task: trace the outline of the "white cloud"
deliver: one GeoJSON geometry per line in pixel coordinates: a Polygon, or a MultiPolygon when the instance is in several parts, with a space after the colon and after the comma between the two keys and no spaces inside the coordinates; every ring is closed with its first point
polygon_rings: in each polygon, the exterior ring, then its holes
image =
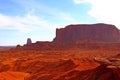
{"type": "Polygon", "coordinates": [[[11,16],[5,15],[0,13],[0,29],[13,29],[18,30],[22,32],[28,32],[32,31],[36,29],[40,29],[41,27],[53,29],[54,27],[54,29],[60,27],[64,27],[64,26],[69,24],[72,23],[78,23],[72,16],[70,13],[65,12],[61,11],[58,9],[51,7],[45,5],[40,3],[37,1],[32,0],[28,1],[24,0],[26,1],[21,1],[11,0],[15,3],[22,6],[26,9],[27,9],[26,12],[29,13],[31,13],[23,16],[11,16]],[[51,23],[53,21],[46,21],[48,20],[41,18],[43,17],[37,16],[35,15],[37,11],[40,12],[37,10],[39,10],[46,13],[46,14],[44,15],[43,15],[46,19],[46,16],[45,15],[47,14],[53,17],[54,18],[59,21],[59,20],[63,20],[62,21],[66,22],[66,24],[62,23],[64,24],[58,24],[62,22],[54,23],[55,22],[51,23]]]}
{"type": "MultiPolygon", "coordinates": [[[[72,13],[66,12],[68,11],[65,12],[61,10],[56,7],[49,6],[45,4],[40,1],[36,0],[28,0],[30,1],[24,0],[25,1],[19,0],[11,0],[14,2],[18,4],[19,5],[23,6],[27,11],[25,12],[28,12],[32,14],[37,14],[42,15],[39,13],[41,13],[41,11],[46,14],[43,15],[42,13],[43,16],[45,17],[49,15],[53,17],[54,19],[59,21],[60,20],[64,21],[64,23],[65,21],[67,25],[71,23],[78,23],[71,14],[72,13]]],[[[58,23],[57,27],[60,27],[58,25],[64,25],[62,24],[58,24],[61,23],[59,22],[58,21],[57,25],[58,23]]]]}
{"type": "Polygon", "coordinates": [[[120,5],[120,0],[78,0],[74,0],[74,3],[76,1],[76,3],[81,3],[81,1],[84,2],[90,3],[91,5],[91,9],[88,13],[89,15],[95,18],[99,21],[102,22],[116,25],[120,30],[120,13],[119,9],[120,5]]]}
{"type": "Polygon", "coordinates": [[[37,16],[32,15],[28,15],[30,14],[20,17],[22,16],[9,16],[1,14],[0,15],[0,29],[12,29],[17,30],[23,32],[29,32],[36,29],[40,29],[41,27],[46,28],[54,28],[58,25],[55,24],[52,24],[41,18],[37,16]]]}
{"type": "Polygon", "coordinates": [[[68,13],[59,13],[59,15],[62,19],[72,23],[76,23],[77,21],[68,13]]]}

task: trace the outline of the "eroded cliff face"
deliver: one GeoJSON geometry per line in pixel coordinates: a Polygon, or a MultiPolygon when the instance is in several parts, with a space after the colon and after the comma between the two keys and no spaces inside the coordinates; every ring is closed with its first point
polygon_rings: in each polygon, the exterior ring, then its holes
{"type": "Polygon", "coordinates": [[[69,25],[64,28],[58,29],[56,29],[56,36],[54,40],[52,41],[58,43],[62,43],[77,42],[87,41],[96,42],[119,42],[120,40],[120,30],[118,29],[113,25],[108,24],[104,24],[100,23],[102,24],[83,24],[73,25],[69,25]]]}

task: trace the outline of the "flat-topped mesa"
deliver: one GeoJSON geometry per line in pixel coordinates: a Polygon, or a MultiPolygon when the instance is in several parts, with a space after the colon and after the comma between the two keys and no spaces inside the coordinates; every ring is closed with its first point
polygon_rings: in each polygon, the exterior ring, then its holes
{"type": "Polygon", "coordinates": [[[60,43],[79,42],[85,41],[98,42],[120,42],[120,30],[115,27],[114,25],[100,23],[98,24],[81,24],[73,25],[69,25],[64,28],[58,29],[56,29],[56,36],[54,40],[53,41],[53,42],[60,43]]]}

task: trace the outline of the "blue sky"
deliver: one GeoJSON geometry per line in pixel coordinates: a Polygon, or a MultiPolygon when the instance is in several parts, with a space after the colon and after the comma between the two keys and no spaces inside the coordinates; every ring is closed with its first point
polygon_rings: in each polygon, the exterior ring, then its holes
{"type": "Polygon", "coordinates": [[[7,45],[15,45],[20,44],[22,45],[26,43],[27,38],[31,38],[33,42],[40,41],[52,41],[55,36],[55,32],[56,28],[61,28],[67,26],[65,25],[74,24],[84,24],[89,23],[87,24],[98,23],[108,23],[116,25],[119,29],[120,23],[120,11],[118,10],[120,2],[119,0],[76,0],[0,0],[0,46],[7,45]]]}

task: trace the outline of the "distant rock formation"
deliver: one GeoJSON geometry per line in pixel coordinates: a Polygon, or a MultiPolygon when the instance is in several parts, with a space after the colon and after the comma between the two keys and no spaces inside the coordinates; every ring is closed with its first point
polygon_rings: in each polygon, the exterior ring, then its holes
{"type": "Polygon", "coordinates": [[[69,25],[64,28],[58,29],[56,29],[56,35],[55,39],[51,42],[45,41],[37,41],[36,43],[32,43],[31,39],[29,38],[27,39],[27,43],[24,45],[20,47],[21,46],[17,46],[18,49],[29,50],[54,50],[75,49],[102,49],[106,50],[110,49],[119,50],[120,46],[120,30],[115,27],[114,25],[106,24],[98,23],[100,24],[83,24],[69,25]]]}
{"type": "Polygon", "coordinates": [[[22,46],[18,44],[16,47],[16,48],[20,48],[22,46]]]}
{"type": "Polygon", "coordinates": [[[27,41],[26,45],[27,44],[28,45],[32,44],[31,38],[28,38],[27,41]]]}
{"type": "Polygon", "coordinates": [[[115,27],[114,25],[100,23],[98,24],[81,24],[73,25],[69,25],[64,28],[58,29],[56,29],[56,36],[54,40],[52,41],[58,43],[62,43],[77,42],[87,41],[94,42],[120,42],[120,30],[115,27]]]}

